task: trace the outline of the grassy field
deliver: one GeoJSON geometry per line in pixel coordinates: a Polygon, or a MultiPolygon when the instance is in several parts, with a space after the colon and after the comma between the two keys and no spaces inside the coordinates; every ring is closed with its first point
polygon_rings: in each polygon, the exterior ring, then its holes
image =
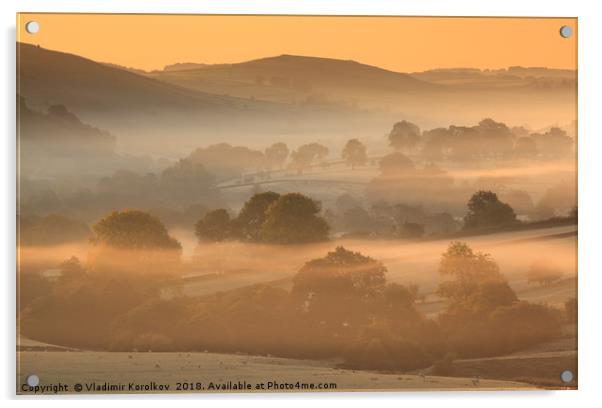
{"type": "MultiPolygon", "coordinates": [[[[450,243],[449,239],[422,241],[380,240],[338,240],[327,243],[279,248],[249,244],[233,243],[198,246],[192,234],[177,236],[183,242],[185,253],[196,254],[207,261],[202,264],[192,264],[182,292],[190,296],[198,296],[241,287],[256,283],[271,283],[288,288],[294,275],[308,260],[324,256],[328,252],[341,245],[350,250],[357,251],[382,261],[388,270],[387,280],[404,284],[414,283],[419,285],[420,293],[427,296],[427,302],[424,306],[431,312],[441,306],[431,295],[440,280],[437,270],[440,257],[450,243]]],[[[467,237],[460,239],[476,250],[491,253],[521,299],[539,302],[546,302],[560,306],[567,298],[576,296],[576,240],[574,236],[563,236],[564,233],[577,231],[575,225],[564,226],[467,237]],[[525,275],[529,265],[543,257],[553,257],[555,262],[563,271],[565,280],[549,286],[543,287],[528,284],[525,275]],[[557,236],[561,238],[542,239],[557,236]]]]}
{"type": "MultiPolygon", "coordinates": [[[[257,384],[265,384],[266,389],[270,382],[280,384],[294,384],[290,389],[267,389],[263,392],[298,392],[311,390],[295,387],[298,381],[301,388],[303,384],[328,384],[328,389],[314,389],[314,391],[354,391],[435,390],[522,390],[535,389],[533,385],[520,382],[453,377],[442,377],[414,374],[388,374],[340,369],[335,361],[296,360],[283,358],[207,353],[130,353],[78,351],[47,351],[25,352],[18,352],[18,365],[17,392],[23,394],[32,393],[21,389],[28,375],[35,374],[40,378],[40,385],[67,384],[71,393],[76,383],[83,384],[83,392],[102,392],[86,390],[86,384],[95,383],[101,385],[106,382],[116,385],[124,383],[125,389],[117,392],[136,392],[129,389],[129,382],[142,385],[152,383],[170,385],[162,392],[178,392],[177,383],[201,384],[200,389],[192,392],[241,392],[229,389],[227,384],[246,381],[254,390],[257,384]],[[218,385],[226,388],[214,389],[218,385]]],[[[155,392],[160,390],[142,390],[137,392],[155,392]]]]}

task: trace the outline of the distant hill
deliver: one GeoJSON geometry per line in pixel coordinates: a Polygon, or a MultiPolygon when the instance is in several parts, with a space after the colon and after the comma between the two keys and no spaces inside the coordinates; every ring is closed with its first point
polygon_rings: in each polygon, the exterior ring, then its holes
{"type": "Polygon", "coordinates": [[[84,123],[63,105],[51,105],[46,112],[39,112],[30,108],[23,97],[18,97],[19,138],[22,145],[26,151],[37,150],[47,153],[72,154],[109,154],[114,152],[116,139],[110,133],[84,123]]]}
{"type": "Polygon", "coordinates": [[[576,82],[564,73],[542,68],[513,68],[501,71],[483,71],[470,68],[453,70],[435,70],[411,74],[399,73],[349,60],[305,56],[283,55],[232,64],[203,65],[189,62],[169,65],[163,71],[146,72],[93,61],[79,56],[18,43],[18,91],[33,109],[44,112],[52,105],[64,105],[83,122],[109,130],[117,139],[117,151],[175,159],[199,147],[225,142],[261,150],[278,140],[294,146],[310,140],[337,147],[350,138],[378,138],[390,131],[393,124],[403,119],[414,122],[424,129],[458,123],[473,123],[490,116],[507,123],[525,124],[535,128],[574,120],[576,82]]]}
{"type": "Polygon", "coordinates": [[[76,55],[50,50],[19,42],[17,47],[19,68],[18,76],[19,92],[33,105],[65,104],[75,111],[85,111],[121,113],[155,113],[164,109],[188,111],[202,109],[209,110],[236,107],[240,102],[234,99],[193,91],[169,84],[120,68],[96,62],[76,55]]]}
{"type": "MultiPolygon", "coordinates": [[[[128,151],[136,154],[143,153],[170,159],[174,159],[198,147],[226,141],[256,146],[263,148],[286,135],[303,140],[308,132],[322,131],[347,137],[355,132],[359,132],[358,122],[378,129],[388,127],[394,118],[378,116],[371,112],[365,114],[339,101],[305,100],[298,104],[241,94],[222,89],[208,90],[191,89],[156,78],[113,65],[97,62],[72,54],[50,50],[18,42],[18,93],[26,99],[29,106],[39,111],[45,111],[51,105],[63,105],[83,121],[108,130],[117,137],[117,151],[128,151]]],[[[174,74],[192,71],[173,71],[174,74]]]]}
{"type": "MultiPolygon", "coordinates": [[[[208,65],[182,64],[177,70],[172,66],[168,69],[151,73],[152,77],[171,83],[198,90],[208,89],[215,90],[216,85],[235,92],[237,87],[266,87],[287,89],[301,93],[327,91],[331,91],[344,96],[351,92],[421,92],[437,90],[439,87],[406,74],[395,72],[349,60],[290,55],[280,55],[280,56],[264,58],[240,63],[208,65]]],[[[261,89],[255,89],[261,95],[261,89]]]]}
{"type": "Polygon", "coordinates": [[[479,86],[486,89],[505,87],[552,87],[575,86],[577,76],[577,72],[573,70],[561,69],[554,69],[542,67],[527,67],[513,66],[504,69],[484,70],[473,68],[457,68],[435,69],[419,72],[410,73],[413,77],[421,79],[428,82],[452,86],[479,86]]]}
{"type": "Polygon", "coordinates": [[[167,65],[163,68],[163,71],[181,71],[195,69],[202,68],[207,66],[207,64],[195,63],[177,63],[173,64],[167,65]]]}

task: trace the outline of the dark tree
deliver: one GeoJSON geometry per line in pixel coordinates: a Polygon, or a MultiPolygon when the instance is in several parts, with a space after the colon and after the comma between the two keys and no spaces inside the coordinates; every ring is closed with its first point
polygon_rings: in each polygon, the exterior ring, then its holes
{"type": "Polygon", "coordinates": [[[262,226],[266,219],[266,212],[270,205],[280,198],[279,194],[272,192],[265,192],[254,195],[245,203],[238,216],[233,221],[234,235],[245,241],[259,241],[262,226]]]}
{"type": "Polygon", "coordinates": [[[410,122],[403,120],[403,121],[396,123],[389,134],[389,140],[390,146],[397,150],[409,150],[415,147],[419,143],[421,134],[420,129],[418,126],[410,122]]]}
{"type": "Polygon", "coordinates": [[[260,235],[262,241],[271,243],[284,244],[297,244],[324,241],[328,239],[329,226],[325,219],[319,215],[321,209],[319,203],[299,193],[290,193],[279,197],[276,201],[271,204],[265,213],[266,217],[262,225],[260,235]]]}
{"type": "Polygon", "coordinates": [[[471,197],[468,203],[468,212],[464,219],[465,223],[465,229],[496,227],[512,224],[517,222],[516,215],[513,209],[507,204],[500,201],[495,193],[488,191],[479,191],[471,197]]]}
{"type": "Polygon", "coordinates": [[[200,241],[211,241],[216,242],[223,241],[231,237],[232,232],[230,214],[224,209],[218,209],[209,212],[195,224],[195,234],[200,241]]]}
{"type": "Polygon", "coordinates": [[[347,250],[342,247],[337,247],[334,252],[330,252],[323,258],[315,259],[306,263],[293,278],[292,294],[306,296],[310,294],[317,297],[324,296],[349,295],[358,297],[371,296],[384,291],[386,279],[385,274],[387,270],[382,263],[360,253],[347,250]]]}
{"type": "Polygon", "coordinates": [[[115,211],[99,221],[92,228],[95,236],[92,238],[92,242],[97,245],[104,245],[118,249],[166,249],[168,250],[181,249],[181,244],[169,235],[167,230],[158,218],[154,217],[149,214],[142,211],[134,210],[125,210],[123,211],[115,211]]]}
{"type": "Polygon", "coordinates": [[[365,165],[367,161],[367,153],[366,146],[357,139],[350,139],[346,144],[342,152],[342,157],[346,162],[353,169],[357,166],[365,165]]]}

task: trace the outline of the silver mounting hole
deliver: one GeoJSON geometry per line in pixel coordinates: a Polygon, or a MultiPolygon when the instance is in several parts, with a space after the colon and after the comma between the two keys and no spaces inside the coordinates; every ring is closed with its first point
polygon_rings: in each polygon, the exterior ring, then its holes
{"type": "Polygon", "coordinates": [[[33,374],[31,375],[29,375],[26,380],[27,385],[34,387],[38,385],[40,381],[39,377],[37,375],[33,374]]]}
{"type": "Polygon", "coordinates": [[[38,22],[34,21],[30,21],[26,23],[25,27],[26,31],[30,34],[35,34],[39,31],[40,27],[38,22]]]}
{"type": "Polygon", "coordinates": [[[571,370],[565,370],[561,372],[560,377],[561,381],[565,383],[569,383],[573,381],[574,376],[571,370]]]}
{"type": "Polygon", "coordinates": [[[572,27],[568,26],[569,25],[565,25],[561,27],[559,31],[562,38],[567,38],[571,37],[572,33],[572,27]]]}

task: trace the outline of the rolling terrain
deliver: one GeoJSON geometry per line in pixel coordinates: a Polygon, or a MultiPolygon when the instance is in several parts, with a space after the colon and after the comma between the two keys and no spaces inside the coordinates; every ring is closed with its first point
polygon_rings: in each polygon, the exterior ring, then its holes
{"type": "Polygon", "coordinates": [[[277,136],[290,139],[301,138],[308,133],[337,134],[341,136],[370,128],[386,129],[395,119],[388,113],[361,112],[339,104],[325,103],[294,104],[277,102],[241,95],[229,95],[225,90],[204,91],[189,88],[148,77],[133,70],[97,62],[75,55],[20,43],[17,47],[19,66],[17,91],[34,110],[44,111],[51,105],[64,105],[84,122],[107,130],[117,137],[118,150],[174,158],[182,155],[199,146],[226,140],[262,147],[277,136]],[[165,140],[172,141],[166,146],[165,140]]]}
{"type": "MultiPolygon", "coordinates": [[[[255,356],[209,353],[169,353],[141,352],[123,353],[82,351],[30,352],[18,353],[18,363],[21,375],[18,379],[17,392],[22,393],[19,386],[24,383],[28,374],[34,372],[41,378],[41,385],[61,382],[72,386],[76,383],[127,383],[134,381],[138,384],[147,384],[151,382],[170,385],[170,391],[175,393],[176,382],[191,383],[201,383],[204,388],[198,391],[193,390],[188,392],[241,392],[208,389],[210,382],[220,385],[242,381],[253,384],[273,382],[294,384],[298,382],[308,384],[336,384],[336,388],[313,391],[317,392],[340,391],[383,391],[406,390],[481,390],[534,389],[534,386],[526,383],[484,379],[477,382],[474,378],[460,378],[429,376],[410,374],[390,374],[342,369],[337,367],[337,361],[298,360],[265,356],[255,356]]],[[[273,392],[300,392],[309,390],[293,389],[289,390],[267,390],[273,392]]]]}

